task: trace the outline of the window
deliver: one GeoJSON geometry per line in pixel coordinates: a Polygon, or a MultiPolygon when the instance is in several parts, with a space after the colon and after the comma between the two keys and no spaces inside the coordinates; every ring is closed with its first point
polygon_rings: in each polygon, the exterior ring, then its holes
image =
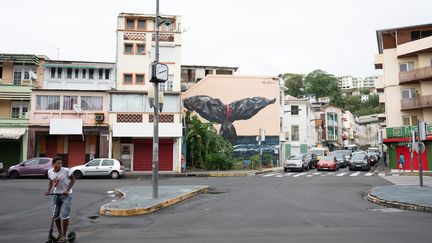
{"type": "Polygon", "coordinates": [[[79,76],[79,69],[76,69],[74,70],[75,74],[75,78],[77,79],[79,76]]]}
{"type": "Polygon", "coordinates": [[[291,140],[294,141],[299,141],[299,126],[297,125],[292,125],[291,128],[291,140]]]}
{"type": "Polygon", "coordinates": [[[297,106],[291,105],[291,114],[294,115],[299,115],[299,106],[297,106]]]}
{"type": "Polygon", "coordinates": [[[124,84],[132,84],[133,82],[133,75],[131,74],[124,74],[123,81],[124,84]]]}
{"type": "Polygon", "coordinates": [[[127,54],[133,54],[133,44],[129,43],[125,43],[124,46],[124,53],[127,54]]]}
{"type": "Polygon", "coordinates": [[[145,102],[144,95],[138,94],[113,94],[112,96],[111,107],[111,111],[118,112],[144,112],[144,106],[145,102]]]}
{"type": "Polygon", "coordinates": [[[418,121],[419,121],[417,116],[402,116],[403,121],[403,125],[406,126],[416,126],[418,125],[418,121]]]}
{"type": "Polygon", "coordinates": [[[50,72],[51,76],[51,78],[55,78],[56,70],[56,68],[55,67],[51,67],[50,71],[51,70],[50,72]]]}
{"type": "Polygon", "coordinates": [[[67,68],[67,78],[70,79],[72,78],[72,68],[67,68]]]}
{"type": "Polygon", "coordinates": [[[404,72],[413,70],[414,68],[414,63],[412,62],[408,62],[404,63],[400,63],[399,65],[400,69],[400,72],[404,72]]]}
{"type": "Polygon", "coordinates": [[[11,118],[19,118],[20,116],[20,108],[18,107],[12,107],[11,116],[11,118]]]}
{"type": "Polygon", "coordinates": [[[95,96],[82,96],[81,99],[81,108],[84,110],[103,110],[103,97],[95,96]]]}
{"type": "Polygon", "coordinates": [[[103,160],[101,166],[114,166],[114,161],[112,160],[105,160],[107,159],[103,160]]]}
{"type": "Polygon", "coordinates": [[[110,69],[105,69],[105,79],[108,80],[110,79],[110,69]]]}
{"type": "Polygon", "coordinates": [[[89,69],[89,79],[94,79],[94,69],[89,69]]]}
{"type": "Polygon", "coordinates": [[[99,166],[101,161],[100,159],[95,159],[87,163],[87,165],[88,167],[92,167],[99,166]]]}
{"type": "Polygon", "coordinates": [[[2,74],[3,70],[2,66],[0,66],[0,79],[2,79],[2,74]]]}
{"type": "Polygon", "coordinates": [[[57,78],[62,78],[62,68],[57,68],[57,78]]]}
{"type": "Polygon", "coordinates": [[[86,71],[88,70],[84,69],[82,71],[82,78],[86,78],[86,71]]]}
{"type": "Polygon", "coordinates": [[[145,45],[143,44],[137,44],[137,54],[145,54],[145,45]]]}
{"type": "Polygon", "coordinates": [[[415,97],[416,92],[414,88],[409,88],[411,89],[402,89],[401,91],[401,95],[402,99],[406,99],[415,97]]]}
{"type": "Polygon", "coordinates": [[[136,74],[136,82],[135,80],[136,84],[144,84],[144,74],[136,74]]]}
{"type": "Polygon", "coordinates": [[[73,105],[78,104],[78,97],[76,96],[63,96],[63,110],[73,110],[73,105]]]}
{"type": "Polygon", "coordinates": [[[39,165],[46,164],[52,160],[45,158],[40,158],[39,161],[38,165],[39,163],[39,165]]]}
{"type": "Polygon", "coordinates": [[[30,78],[29,71],[27,70],[25,71],[24,72],[24,80],[29,80],[30,78]]]}
{"type": "Polygon", "coordinates": [[[127,19],[126,22],[126,28],[130,29],[134,29],[135,27],[135,20],[127,19]]]}
{"type": "Polygon", "coordinates": [[[60,108],[60,96],[49,96],[37,95],[36,98],[37,102],[36,103],[36,109],[39,110],[59,110],[60,108]]]}
{"type": "Polygon", "coordinates": [[[143,20],[139,20],[137,21],[138,23],[138,29],[144,29],[145,27],[145,21],[143,20]]]}
{"type": "Polygon", "coordinates": [[[20,118],[25,116],[25,112],[26,114],[28,112],[29,102],[27,101],[12,101],[11,104],[11,118],[20,118]]]}
{"type": "Polygon", "coordinates": [[[14,85],[21,85],[22,76],[22,72],[20,71],[14,71],[13,82],[14,85]]]}
{"type": "Polygon", "coordinates": [[[103,69],[99,69],[99,79],[103,79],[104,70],[103,69]]]}

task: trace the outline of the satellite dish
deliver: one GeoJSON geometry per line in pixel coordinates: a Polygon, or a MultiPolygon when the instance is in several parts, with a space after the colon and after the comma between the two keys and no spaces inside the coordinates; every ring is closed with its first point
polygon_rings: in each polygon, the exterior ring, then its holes
{"type": "Polygon", "coordinates": [[[77,113],[81,113],[82,111],[81,107],[77,104],[75,104],[74,103],[73,108],[77,113]]]}
{"type": "Polygon", "coordinates": [[[37,80],[37,76],[35,72],[31,71],[29,71],[29,76],[32,81],[36,81],[37,80]]]}

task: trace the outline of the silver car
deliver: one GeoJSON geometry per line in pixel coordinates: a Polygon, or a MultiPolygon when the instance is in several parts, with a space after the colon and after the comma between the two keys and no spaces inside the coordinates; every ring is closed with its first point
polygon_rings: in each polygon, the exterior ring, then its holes
{"type": "Polygon", "coordinates": [[[285,160],[284,167],[284,171],[287,172],[289,171],[287,170],[298,170],[302,171],[305,170],[309,170],[310,166],[310,162],[307,158],[307,155],[305,154],[298,154],[290,156],[289,159],[285,160]]]}
{"type": "Polygon", "coordinates": [[[75,178],[79,179],[85,176],[109,176],[113,179],[116,179],[124,175],[125,168],[121,162],[115,159],[103,158],[98,158],[92,160],[85,164],[72,167],[71,170],[75,178]]]}

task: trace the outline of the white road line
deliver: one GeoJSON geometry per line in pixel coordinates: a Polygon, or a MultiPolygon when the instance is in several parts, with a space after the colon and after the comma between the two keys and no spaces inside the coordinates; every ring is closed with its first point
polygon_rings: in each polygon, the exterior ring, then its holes
{"type": "Polygon", "coordinates": [[[348,173],[344,172],[343,173],[337,174],[335,175],[338,176],[343,176],[348,173]]]}
{"type": "Polygon", "coordinates": [[[335,172],[329,172],[328,175],[332,175],[336,173],[335,172]]]}
{"type": "Polygon", "coordinates": [[[317,172],[313,173],[313,175],[320,175],[322,173],[320,172],[317,172]]]}
{"type": "Polygon", "coordinates": [[[385,176],[385,173],[380,173],[377,175],[381,176],[385,176]]]}
{"type": "Polygon", "coordinates": [[[274,177],[280,178],[284,176],[283,174],[279,174],[274,177]]]}
{"type": "Polygon", "coordinates": [[[287,173],[283,176],[286,177],[290,176],[295,173],[289,172],[291,173],[287,173]]]}
{"type": "Polygon", "coordinates": [[[366,173],[365,176],[370,176],[374,173],[368,172],[370,173],[366,173]]]}
{"type": "Polygon", "coordinates": [[[359,172],[354,172],[356,173],[353,173],[349,176],[357,176],[361,173],[359,172]]]}
{"type": "Polygon", "coordinates": [[[275,173],[269,173],[271,174],[262,175],[262,177],[268,177],[276,175],[275,173]]]}
{"type": "Polygon", "coordinates": [[[310,174],[305,177],[313,177],[313,174],[310,174]]]}
{"type": "Polygon", "coordinates": [[[293,177],[297,177],[308,174],[306,173],[301,173],[299,174],[293,175],[293,177]]]}

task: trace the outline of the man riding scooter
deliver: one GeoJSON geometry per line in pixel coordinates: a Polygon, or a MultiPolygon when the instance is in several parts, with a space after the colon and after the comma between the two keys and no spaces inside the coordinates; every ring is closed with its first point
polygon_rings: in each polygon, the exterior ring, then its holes
{"type": "Polygon", "coordinates": [[[62,167],[62,158],[54,158],[52,162],[52,168],[48,172],[49,183],[47,192],[45,192],[45,196],[54,195],[53,200],[53,206],[54,220],[58,230],[57,242],[66,242],[66,237],[69,221],[69,217],[72,200],[71,193],[72,195],[72,188],[75,182],[75,178],[69,169],[62,167]],[[51,189],[54,191],[51,194],[51,189]]]}

